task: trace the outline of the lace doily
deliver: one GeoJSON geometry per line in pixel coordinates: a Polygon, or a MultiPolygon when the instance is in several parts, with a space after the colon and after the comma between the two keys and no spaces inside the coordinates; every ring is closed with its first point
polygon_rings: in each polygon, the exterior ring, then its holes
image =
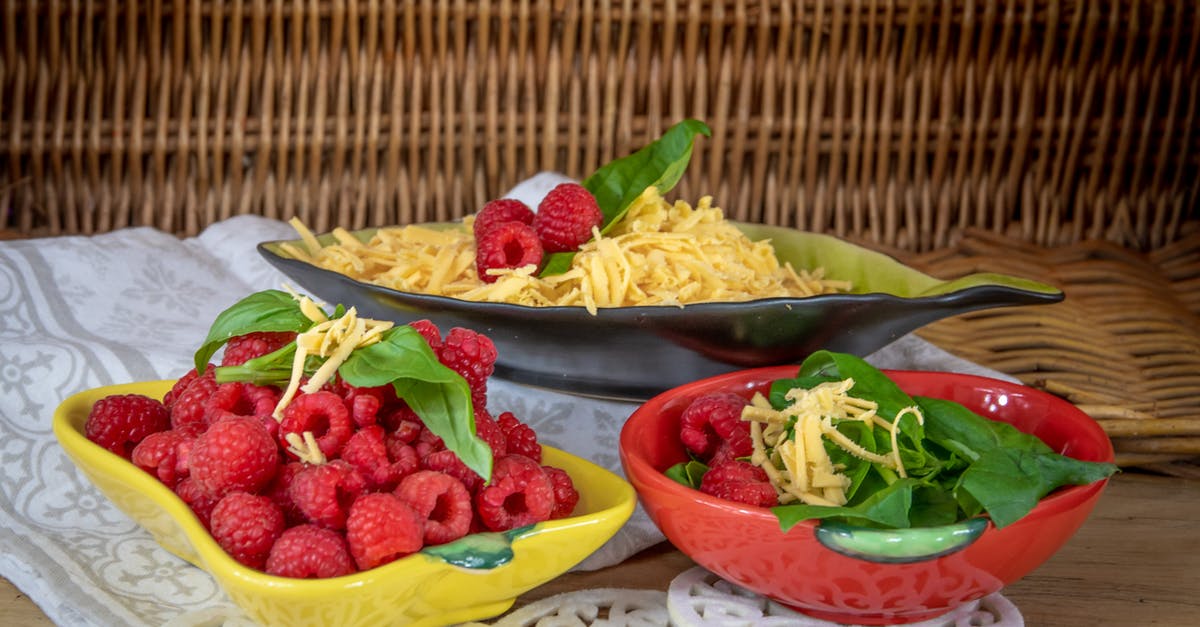
{"type": "MultiPolygon", "coordinates": [[[[855,627],[818,619],[797,612],[722,579],[701,567],[695,567],[673,578],[667,592],[610,588],[561,593],[522,607],[488,625],[492,627],[649,627],[670,625],[674,627],[855,627]]],[[[909,624],[904,627],[1024,627],[1024,619],[1016,606],[998,592],[933,619],[909,624]]],[[[485,623],[470,623],[462,627],[484,627],[485,623]]]]}

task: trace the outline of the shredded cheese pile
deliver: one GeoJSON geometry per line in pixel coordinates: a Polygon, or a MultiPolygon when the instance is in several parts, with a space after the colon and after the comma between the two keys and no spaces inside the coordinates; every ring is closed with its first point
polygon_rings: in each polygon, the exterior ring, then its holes
{"type": "Polygon", "coordinates": [[[340,227],[332,232],[336,242],[324,247],[298,219],[291,220],[307,248],[285,245],[288,255],[360,280],[404,291],[447,296],[475,301],[512,303],[533,306],[582,306],[594,314],[599,308],[660,305],[679,306],[697,302],[740,301],[782,296],[802,297],[849,290],[848,282],[825,280],[822,269],[798,270],[787,264],[780,264],[769,241],[754,242],[724,218],[723,211],[704,196],[694,207],[683,201],[668,202],[651,186],[631,205],[627,213],[608,235],[593,229],[593,239],[582,246],[568,272],[540,278],[534,266],[490,271],[499,277],[493,284],[480,281],[475,271],[471,216],[459,230],[437,230],[416,225],[380,230],[365,244],[340,227]]]}
{"type": "MultiPolygon", "coordinates": [[[[353,306],[341,317],[331,321],[319,306],[309,298],[293,293],[293,297],[298,300],[302,313],[316,324],[296,337],[296,349],[289,382],[271,416],[277,421],[282,421],[284,411],[299,390],[305,393],[316,392],[333,377],[337,370],[355,349],[368,346],[379,341],[383,333],[395,324],[390,321],[382,321],[359,317],[353,306]],[[301,386],[305,363],[308,357],[315,355],[325,360],[317,371],[301,386]]],[[[290,433],[285,436],[290,451],[302,461],[314,464],[325,463],[326,459],[320,449],[312,432],[306,432],[302,434],[290,433]]]]}
{"type": "Polygon", "coordinates": [[[905,407],[891,423],[877,414],[878,403],[850,396],[848,392],[854,385],[853,378],[840,381],[823,383],[810,389],[794,388],[784,396],[791,404],[782,410],[774,410],[766,398],[758,393],[743,411],[742,419],[749,421],[754,449],[750,462],[764,469],[782,504],[798,501],[810,505],[837,506],[847,503],[846,491],[851,483],[840,464],[834,464],[825,447],[826,440],[858,458],[893,469],[902,477],[908,476],[899,454],[898,431],[901,418],[911,414],[923,425],[924,418],[916,407],[905,407]],[[837,422],[855,419],[890,431],[891,454],[878,454],[865,449],[841,433],[836,427],[837,422]]]}

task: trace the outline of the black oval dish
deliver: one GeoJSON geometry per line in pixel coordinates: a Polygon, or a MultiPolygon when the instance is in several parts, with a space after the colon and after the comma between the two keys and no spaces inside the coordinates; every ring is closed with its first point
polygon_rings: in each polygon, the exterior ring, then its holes
{"type": "MultiPolygon", "coordinates": [[[[581,307],[538,307],[469,301],[400,291],[359,281],[288,256],[277,241],[260,243],[258,249],[265,259],[312,295],[327,302],[355,306],[361,315],[404,323],[428,317],[444,331],[458,325],[489,335],[498,349],[496,376],[512,381],[584,395],[640,401],[687,382],[737,369],[797,362],[818,349],[866,355],[931,322],[960,313],[993,307],[1055,303],[1064,299],[1061,290],[1029,279],[989,273],[974,274],[950,281],[936,280],[889,257],[829,236],[776,227],[738,223],[753,240],[770,238],[778,257],[798,268],[824,268],[826,278],[850,280],[854,293],[670,306],[601,308],[594,316],[581,307]]],[[[353,233],[367,242],[375,229],[353,233]]],[[[293,245],[304,247],[300,240],[288,240],[293,245]]]]}

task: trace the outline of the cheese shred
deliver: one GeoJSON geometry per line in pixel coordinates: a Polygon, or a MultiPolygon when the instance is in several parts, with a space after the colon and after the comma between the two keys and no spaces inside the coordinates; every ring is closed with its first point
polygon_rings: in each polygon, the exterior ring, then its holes
{"type": "Polygon", "coordinates": [[[778,261],[770,241],[752,241],[725,218],[722,210],[706,195],[694,207],[683,201],[667,202],[653,185],[631,204],[625,216],[604,236],[595,228],[592,237],[576,254],[569,269],[561,274],[539,277],[535,266],[487,271],[497,279],[492,284],[480,281],[475,266],[475,243],[472,233],[473,215],[458,228],[434,228],[417,225],[379,229],[364,243],[342,228],[333,230],[333,242],[324,246],[297,218],[291,221],[304,246],[284,245],[284,250],[293,257],[359,280],[403,291],[445,296],[474,301],[511,303],[532,306],[580,306],[595,314],[599,308],[660,305],[677,306],[698,302],[743,301],[773,297],[803,297],[850,290],[849,282],[824,279],[823,268],[799,269],[778,261]]]}
{"type": "Polygon", "coordinates": [[[903,408],[891,422],[879,416],[877,403],[851,396],[854,380],[849,378],[841,381],[821,383],[809,389],[795,388],[784,394],[790,404],[782,410],[775,410],[764,396],[756,394],[742,412],[742,419],[749,422],[753,450],[750,461],[764,470],[777,493],[781,504],[799,502],[811,505],[839,506],[847,503],[846,491],[852,485],[841,464],[835,464],[829,454],[826,444],[830,444],[857,458],[892,469],[901,477],[908,476],[899,451],[900,420],[910,415],[923,425],[924,418],[916,406],[903,408]],[[873,428],[885,428],[890,434],[890,451],[879,453],[868,450],[852,440],[837,428],[843,421],[859,421],[873,428]]]}

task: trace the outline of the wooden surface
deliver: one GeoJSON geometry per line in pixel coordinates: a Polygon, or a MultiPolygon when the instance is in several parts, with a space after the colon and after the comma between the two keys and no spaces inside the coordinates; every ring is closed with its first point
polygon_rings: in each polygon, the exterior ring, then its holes
{"type": "MultiPolygon", "coordinates": [[[[1005,596],[1019,607],[1028,626],[1079,627],[1150,625],[1161,627],[1193,627],[1200,618],[1200,502],[1200,481],[1130,473],[1116,476],[1089,520],[1065,548],[1032,574],[1003,591],[1005,596]]],[[[618,566],[594,572],[565,575],[519,598],[517,607],[561,592],[589,588],[634,588],[665,589],[673,577],[694,564],[665,543],[652,548],[618,566]]],[[[51,624],[35,605],[5,580],[0,580],[0,625],[38,626],[51,624]]]]}

